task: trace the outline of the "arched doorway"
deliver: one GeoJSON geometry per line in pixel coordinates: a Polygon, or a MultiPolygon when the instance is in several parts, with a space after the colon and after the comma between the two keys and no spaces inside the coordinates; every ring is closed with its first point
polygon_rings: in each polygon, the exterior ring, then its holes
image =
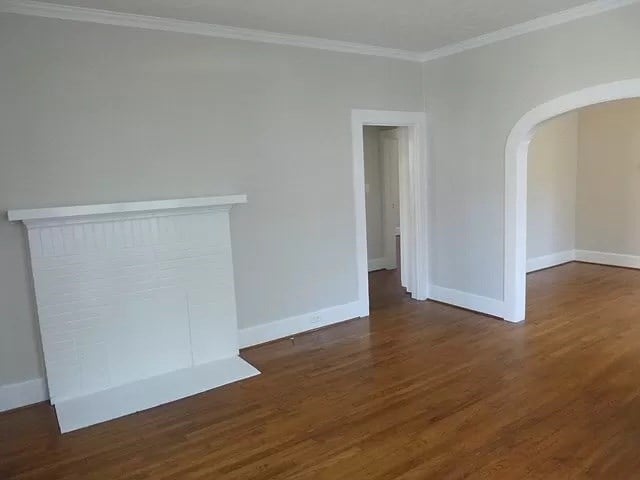
{"type": "Polygon", "coordinates": [[[609,101],[640,97],[640,78],[595,86],[562,96],[538,106],[523,116],[516,124],[508,137],[505,153],[505,226],[504,249],[504,320],[519,322],[525,320],[526,300],[526,254],[527,232],[527,159],[530,142],[537,126],[543,122],[562,114],[588,106],[609,101]]]}

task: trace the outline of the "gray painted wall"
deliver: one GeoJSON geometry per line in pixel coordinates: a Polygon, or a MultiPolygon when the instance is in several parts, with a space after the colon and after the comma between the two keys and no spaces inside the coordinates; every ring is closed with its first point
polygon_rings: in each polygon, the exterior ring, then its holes
{"type": "Polygon", "coordinates": [[[378,259],[384,257],[383,218],[383,171],[380,152],[380,128],[375,126],[364,126],[364,160],[366,192],[367,249],[368,259],[378,259]]]}
{"type": "MultiPolygon", "coordinates": [[[[421,65],[372,57],[68,21],[1,14],[0,25],[0,211],[17,208],[240,193],[248,193],[249,205],[236,207],[231,213],[239,324],[247,327],[354,301],[357,295],[350,117],[352,108],[422,111],[421,65]]],[[[23,228],[0,218],[0,385],[43,376],[23,228]]]]}
{"type": "MultiPolygon", "coordinates": [[[[366,194],[367,248],[368,260],[385,260],[385,235],[390,233],[385,228],[393,229],[394,235],[396,230],[400,226],[399,205],[399,154],[397,146],[398,130],[405,128],[364,126],[364,158],[366,194]],[[390,148],[389,142],[386,145],[387,151],[385,159],[385,134],[388,142],[390,138],[395,140],[395,148],[390,148]],[[390,225],[385,227],[385,211],[388,207],[390,225]],[[389,184],[390,192],[386,192],[387,180],[389,184]],[[396,172],[387,171],[388,167],[396,172]],[[395,181],[395,189],[391,184],[395,181]]],[[[386,259],[390,263],[394,262],[393,258],[386,259]]]]}
{"type": "Polygon", "coordinates": [[[591,86],[619,80],[640,77],[640,27],[640,5],[634,5],[427,63],[424,67],[425,104],[430,120],[430,136],[432,157],[430,184],[431,280],[436,285],[499,300],[503,298],[505,144],[511,129],[522,116],[534,107],[557,97],[591,86]]]}
{"type": "MultiPolygon", "coordinates": [[[[246,327],[356,300],[355,235],[352,186],[350,109],[427,110],[430,120],[430,220],[432,281],[437,285],[497,299],[502,299],[504,216],[504,147],[511,128],[529,109],[558,96],[604,82],[640,77],[640,6],[635,5],[420,65],[386,59],[161,32],[2,14],[0,25],[0,209],[248,192],[250,203],[232,211],[232,223],[240,326],[246,327]]],[[[22,227],[0,220],[0,385],[42,376],[22,227]]]]}

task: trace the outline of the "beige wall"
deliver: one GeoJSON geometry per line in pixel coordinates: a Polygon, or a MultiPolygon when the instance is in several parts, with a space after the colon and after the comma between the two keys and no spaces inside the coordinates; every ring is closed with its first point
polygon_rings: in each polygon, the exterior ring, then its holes
{"type": "MultiPolygon", "coordinates": [[[[248,193],[249,203],[231,211],[239,326],[248,327],[355,301],[357,294],[350,115],[352,108],[422,111],[420,64],[372,57],[69,21],[1,14],[0,23],[0,211],[16,208],[239,193],[248,193]]],[[[0,218],[0,385],[42,376],[23,228],[0,218]]]]}
{"type": "Polygon", "coordinates": [[[629,99],[588,107],[551,120],[540,126],[536,132],[530,145],[528,163],[528,216],[527,251],[529,259],[572,250],[583,250],[628,255],[640,256],[640,99],[629,99]]]}
{"type": "Polygon", "coordinates": [[[365,167],[366,201],[367,243],[368,260],[384,258],[383,215],[383,172],[380,151],[380,128],[373,126],[364,126],[364,161],[365,167]]]}
{"type": "Polygon", "coordinates": [[[578,173],[577,206],[577,249],[640,256],[640,98],[603,104],[583,109],[580,113],[580,155],[578,173]]]}
{"type": "Polygon", "coordinates": [[[425,106],[429,117],[431,153],[430,196],[430,238],[431,280],[435,285],[498,300],[503,298],[504,251],[505,147],[509,132],[520,118],[535,107],[560,96],[588,87],[624,79],[640,78],[640,56],[637,51],[640,40],[640,5],[632,5],[621,9],[583,19],[430,62],[424,65],[424,84],[425,106]]]}
{"type": "Polygon", "coordinates": [[[573,112],[548,121],[538,128],[530,144],[528,159],[527,255],[529,259],[575,250],[576,187],[578,156],[578,112],[573,112]]]}

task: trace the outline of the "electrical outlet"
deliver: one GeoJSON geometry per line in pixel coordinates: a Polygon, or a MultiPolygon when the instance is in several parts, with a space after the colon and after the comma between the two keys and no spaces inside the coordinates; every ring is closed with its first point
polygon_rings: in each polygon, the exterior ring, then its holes
{"type": "Polygon", "coordinates": [[[321,322],[321,316],[317,314],[316,315],[312,315],[310,318],[310,321],[311,325],[319,325],[321,322]]]}

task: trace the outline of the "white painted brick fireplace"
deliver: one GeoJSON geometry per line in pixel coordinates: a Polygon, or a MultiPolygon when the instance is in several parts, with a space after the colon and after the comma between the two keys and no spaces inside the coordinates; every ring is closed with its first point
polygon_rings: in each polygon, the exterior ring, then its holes
{"type": "Polygon", "coordinates": [[[245,195],[10,211],[9,220],[23,222],[27,227],[32,268],[50,399],[55,406],[61,431],[65,432],[141,410],[258,374],[257,370],[238,356],[238,336],[229,217],[231,205],[246,202],[245,195]]]}

